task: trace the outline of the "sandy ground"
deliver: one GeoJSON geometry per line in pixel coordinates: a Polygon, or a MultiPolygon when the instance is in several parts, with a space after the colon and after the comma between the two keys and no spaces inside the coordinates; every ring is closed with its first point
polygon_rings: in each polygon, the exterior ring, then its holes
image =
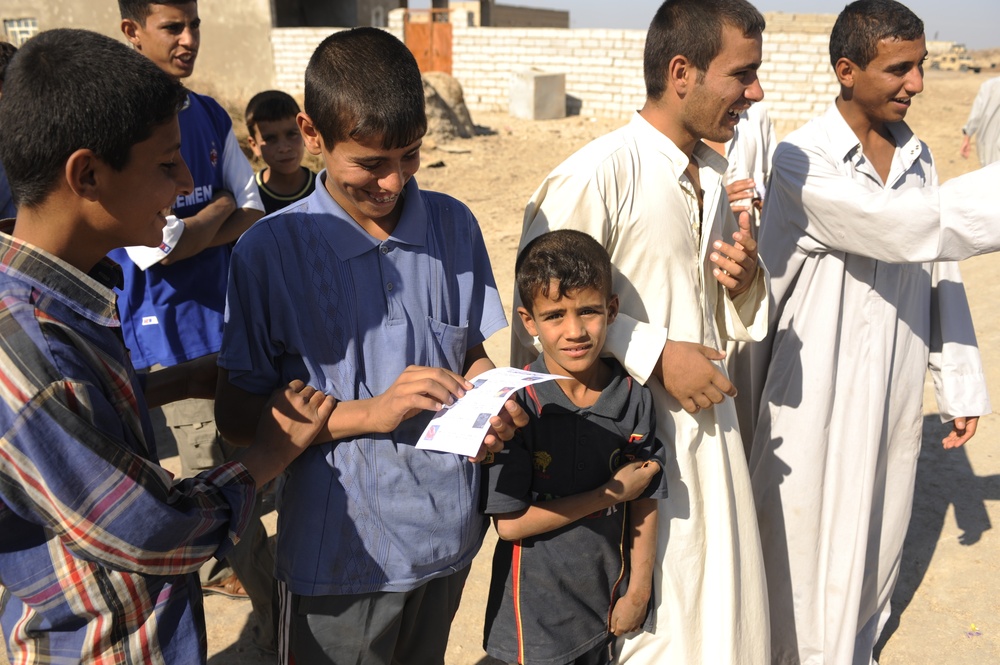
{"type": "MultiPolygon", "coordinates": [[[[1000,417],[985,417],[972,444],[956,451],[943,451],[939,443],[945,431],[939,424],[932,392],[926,392],[924,444],[918,471],[916,498],[894,603],[894,613],[883,642],[881,665],[932,663],[949,665],[1000,663],[1000,602],[997,590],[999,536],[991,527],[993,519],[1000,519],[1000,417]]],[[[501,295],[509,312],[513,267],[524,203],[549,170],[586,142],[620,125],[625,121],[573,117],[557,121],[529,122],[498,115],[473,115],[484,134],[469,140],[425,150],[418,179],[423,187],[447,192],[468,203],[482,225],[501,295]]],[[[983,75],[928,72],[925,93],[916,99],[908,119],[934,151],[942,179],[952,178],[979,164],[957,156],[961,129],[983,75]]],[[[1000,327],[993,308],[1000,295],[1000,264],[991,256],[966,261],[963,269],[993,397],[1000,402],[1000,327]]],[[[484,604],[489,582],[489,562],[495,540],[491,533],[475,563],[453,631],[447,655],[447,665],[489,664],[481,648],[484,604]]],[[[241,640],[250,613],[250,603],[211,596],[206,598],[210,662],[214,665],[253,665],[269,663],[241,640]]],[[[488,342],[488,350],[498,365],[508,360],[508,335],[501,332],[488,342]]],[[[274,528],[274,513],[265,517],[270,530],[274,528]]],[[[167,459],[164,464],[177,467],[177,459],[167,459]]],[[[906,238],[886,238],[890,242],[906,242],[906,238]]]]}

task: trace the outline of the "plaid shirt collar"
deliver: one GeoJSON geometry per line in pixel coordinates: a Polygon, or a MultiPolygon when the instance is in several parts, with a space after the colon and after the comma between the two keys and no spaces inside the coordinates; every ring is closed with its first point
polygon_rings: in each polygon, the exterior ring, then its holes
{"type": "Polygon", "coordinates": [[[123,286],[122,271],[118,264],[107,258],[102,259],[87,275],[54,255],[10,235],[14,226],[14,219],[0,221],[0,272],[16,275],[46,295],[56,299],[80,315],[104,327],[120,327],[114,288],[123,286]]]}

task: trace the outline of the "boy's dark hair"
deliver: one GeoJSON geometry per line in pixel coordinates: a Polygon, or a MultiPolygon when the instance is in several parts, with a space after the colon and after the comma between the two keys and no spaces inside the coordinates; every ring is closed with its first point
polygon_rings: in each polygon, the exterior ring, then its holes
{"type": "Polygon", "coordinates": [[[389,33],[376,28],[362,27],[335,33],[326,38],[317,48],[311,57],[305,73],[305,109],[329,150],[336,143],[350,139],[361,140],[380,137],[383,149],[398,149],[411,144],[426,134],[427,124],[422,79],[414,57],[404,44],[389,33]]]}
{"type": "Polygon", "coordinates": [[[140,25],[144,25],[147,18],[152,12],[151,5],[158,4],[176,6],[189,4],[198,0],[118,0],[120,14],[122,19],[130,19],[140,25]]]}
{"type": "Polygon", "coordinates": [[[678,55],[684,55],[699,72],[697,81],[701,81],[711,62],[721,51],[723,26],[728,25],[739,29],[745,37],[754,37],[762,34],[765,28],[765,19],[755,7],[745,0],[667,0],[659,8],[649,26],[644,51],[644,75],[647,97],[652,100],[660,100],[666,89],[666,78],[670,61],[678,55]]]}
{"type": "Polygon", "coordinates": [[[835,66],[839,59],[846,58],[864,70],[877,55],[879,41],[886,39],[909,41],[917,40],[924,35],[924,23],[909,8],[893,0],[859,0],[846,6],[837,19],[832,30],[829,44],[831,65],[835,66]]]}
{"type": "Polygon", "coordinates": [[[155,127],[173,118],[186,97],[186,90],[160,70],[152,61],[110,37],[79,29],[56,29],[40,33],[25,43],[7,71],[0,108],[0,160],[4,165],[15,201],[19,206],[30,207],[42,202],[54,186],[68,157],[78,149],[92,149],[98,158],[118,171],[126,167],[132,146],[150,137],[155,127]]]}
{"type": "Polygon", "coordinates": [[[4,82],[7,67],[17,50],[15,46],[9,42],[0,42],[0,85],[4,82]]]}
{"type": "Polygon", "coordinates": [[[254,95],[249,101],[245,111],[245,121],[249,135],[254,137],[257,123],[262,122],[272,122],[285,119],[290,117],[294,118],[300,111],[299,105],[291,95],[279,90],[267,90],[254,95]]]}
{"type": "Polygon", "coordinates": [[[529,312],[533,310],[534,298],[540,293],[550,297],[549,290],[552,280],[558,280],[558,297],[562,298],[567,292],[587,288],[595,288],[610,300],[612,293],[612,270],[610,258],[605,248],[590,235],[576,230],[563,229],[546,233],[529,242],[520,253],[515,263],[515,281],[523,305],[529,312]]]}

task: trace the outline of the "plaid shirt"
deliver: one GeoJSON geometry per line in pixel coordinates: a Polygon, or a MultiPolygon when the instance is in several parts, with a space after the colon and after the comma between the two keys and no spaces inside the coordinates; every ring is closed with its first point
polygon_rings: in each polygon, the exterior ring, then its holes
{"type": "Polygon", "coordinates": [[[206,640],[200,585],[194,572],[211,556],[224,556],[248,521],[254,493],[254,482],[241,464],[232,463],[175,484],[170,474],[158,465],[145,402],[122,340],[112,289],[118,266],[105,260],[88,275],[38,249],[0,232],[0,568],[0,621],[13,665],[44,663],[197,663],[206,661],[206,640]]]}

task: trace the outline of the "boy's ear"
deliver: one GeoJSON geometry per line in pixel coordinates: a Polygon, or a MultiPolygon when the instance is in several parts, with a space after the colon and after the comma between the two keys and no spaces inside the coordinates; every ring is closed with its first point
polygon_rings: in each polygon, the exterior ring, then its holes
{"type": "Polygon", "coordinates": [[[299,112],[296,117],[296,122],[303,137],[306,149],[313,155],[318,155],[322,154],[323,145],[321,136],[310,117],[304,112],[299,112]]]}
{"type": "Polygon", "coordinates": [[[846,57],[839,58],[834,66],[835,74],[841,86],[848,89],[853,89],[855,82],[855,74],[859,67],[846,57]]]}
{"type": "Polygon", "coordinates": [[[131,19],[122,19],[120,27],[123,34],[136,50],[141,50],[141,39],[139,33],[141,26],[131,19]]]}
{"type": "Polygon", "coordinates": [[[261,159],[261,154],[260,149],[257,141],[255,137],[256,129],[253,133],[249,133],[247,139],[247,143],[256,158],[261,159]]]}
{"type": "Polygon", "coordinates": [[[608,301],[607,308],[607,314],[608,318],[607,321],[608,325],[614,322],[619,311],[619,299],[617,294],[612,294],[608,301]]]}
{"type": "Polygon", "coordinates": [[[71,190],[78,196],[92,202],[97,201],[99,197],[99,179],[98,170],[102,167],[108,167],[99,160],[91,149],[78,149],[69,156],[64,167],[64,175],[71,190]]]}
{"type": "Polygon", "coordinates": [[[528,309],[522,306],[517,308],[517,312],[527,332],[534,337],[538,335],[537,328],[531,312],[527,310],[528,309]]]}

